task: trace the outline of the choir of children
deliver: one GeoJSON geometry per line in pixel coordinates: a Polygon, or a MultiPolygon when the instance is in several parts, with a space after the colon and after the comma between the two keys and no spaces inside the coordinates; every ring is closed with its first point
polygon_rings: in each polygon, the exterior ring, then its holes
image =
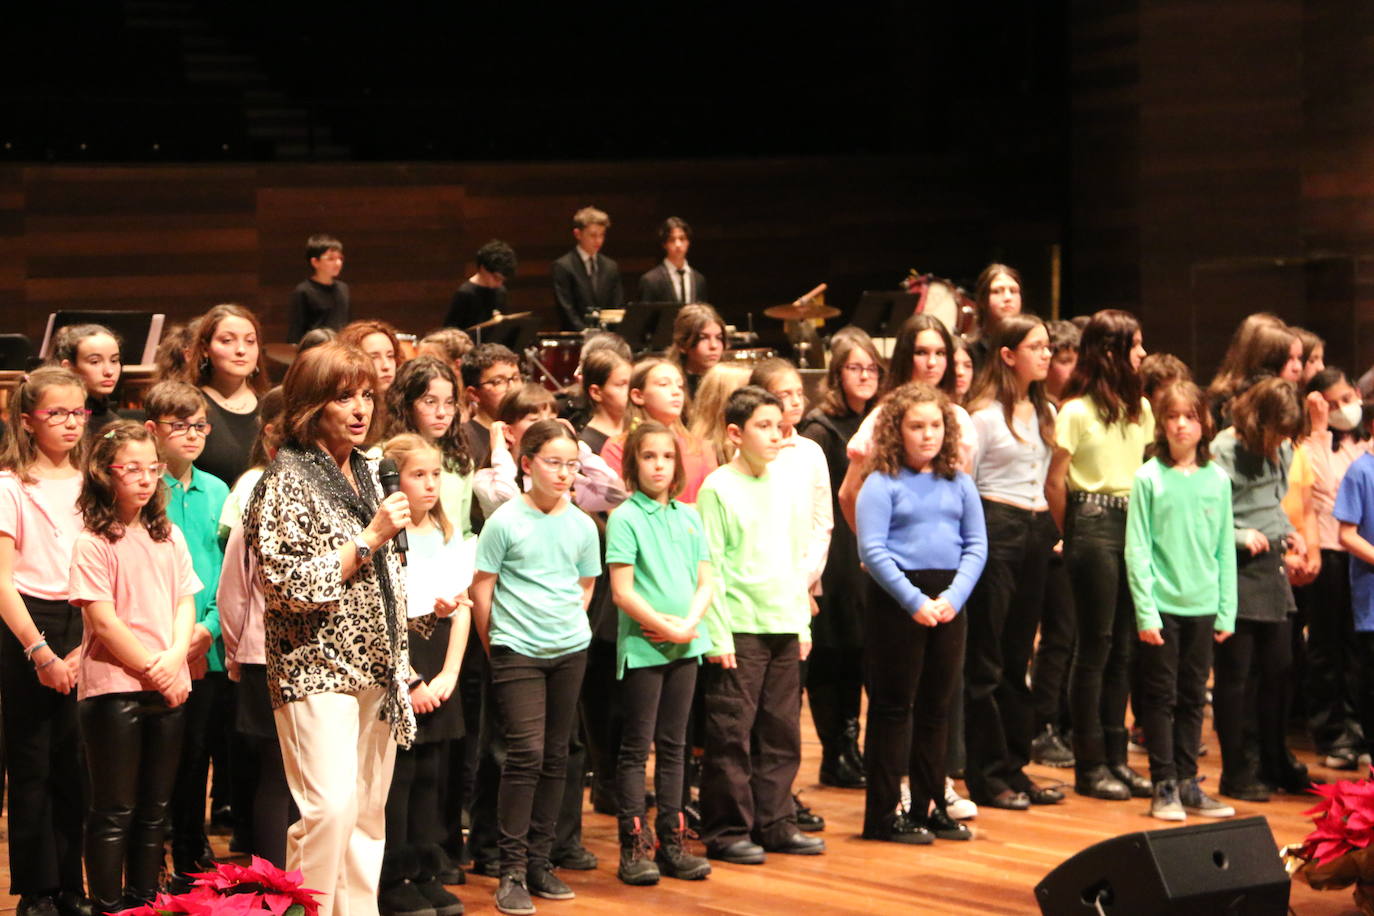
{"type": "MultiPolygon", "coordinates": [[[[915,315],[898,330],[890,362],[858,328],[835,333],[816,409],[809,413],[802,375],[789,361],[717,366],[724,324],[709,306],[689,305],[670,354],[631,361],[620,338],[598,335],[583,350],[576,429],[545,388],[523,382],[517,354],[495,343],[398,362],[397,336],[385,322],[354,322],[341,335],[377,379],[367,458],[394,460],[409,507],[408,614],[444,617],[433,633],[411,632],[405,681],[420,728],[391,779],[378,906],[387,916],[458,916],[459,861],[500,879],[495,902],[502,913],[533,914],[532,896],[563,901],[575,892],[554,870],[597,865],[580,843],[584,739],[596,780],[593,804],[619,818],[618,879],[632,886],[711,875],[708,858],[757,865],[770,853],[819,855],[826,843],[804,831],[792,791],[801,756],[802,685],[822,747],[820,782],[865,791],[863,837],[907,844],[969,839],[973,806],[946,783],[967,727],[966,783],[976,804],[1015,811],[1066,800],[1024,773],[1029,761],[1075,767],[1074,790],[1099,799],[1147,798],[1154,818],[1228,817],[1234,808],[1202,791],[1196,769],[1210,675],[1223,765],[1219,794],[1253,802],[1309,785],[1284,736],[1292,690],[1294,583],[1308,636],[1304,711],[1325,764],[1355,769],[1374,723],[1370,595],[1374,589],[1374,470],[1370,417],[1342,370],[1324,365],[1322,340],[1267,314],[1245,320],[1207,392],[1176,357],[1146,354],[1135,317],[1107,309],[1076,325],[1023,314],[1017,272],[993,264],[978,285],[984,329],[970,349],[930,316],[915,315]],[[1128,701],[1149,755],[1148,779],[1127,765],[1128,701]],[[869,715],[861,747],[859,709],[866,689],[869,715]]],[[[145,403],[146,423],[119,420],[109,399],[119,378],[118,338],[93,324],[63,330],[50,367],[34,371],[11,400],[0,472],[0,683],[9,785],[10,869],[21,916],[83,916],[151,897],[169,833],[177,877],[210,864],[204,831],[207,770],[236,769],[237,844],[286,866],[287,784],[266,685],[261,560],[242,532],[242,511],[282,437],[281,393],[265,391],[257,317],[241,306],[218,305],[194,325],[145,403]],[[243,738],[215,750],[226,720],[243,738]]]]}

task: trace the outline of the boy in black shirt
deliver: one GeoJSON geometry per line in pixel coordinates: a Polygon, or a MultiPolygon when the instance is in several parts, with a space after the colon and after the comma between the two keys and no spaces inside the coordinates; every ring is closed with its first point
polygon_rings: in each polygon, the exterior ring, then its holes
{"type": "Polygon", "coordinates": [[[343,267],[344,258],[342,242],[330,236],[317,234],[307,240],[307,259],[312,269],[312,276],[298,285],[291,294],[287,342],[296,343],[308,331],[318,328],[342,329],[350,320],[350,303],[348,285],[337,279],[343,267]]]}
{"type": "Polygon", "coordinates": [[[504,312],[507,298],[506,281],[514,276],[517,262],[515,253],[509,245],[499,240],[491,240],[480,248],[476,255],[476,272],[455,292],[443,324],[447,327],[466,329],[493,317],[494,312],[504,312]]]}

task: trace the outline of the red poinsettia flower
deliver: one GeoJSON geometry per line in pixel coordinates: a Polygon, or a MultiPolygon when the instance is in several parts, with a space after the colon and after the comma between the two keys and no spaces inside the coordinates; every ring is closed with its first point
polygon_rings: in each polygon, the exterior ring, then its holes
{"type": "Polygon", "coordinates": [[[1302,849],[1302,856],[1322,864],[1354,850],[1363,849],[1374,843],[1374,781],[1365,779],[1356,781],[1338,781],[1330,784],[1313,786],[1309,791],[1320,797],[1319,803],[1304,813],[1314,817],[1314,830],[1305,838],[1302,849]]]}

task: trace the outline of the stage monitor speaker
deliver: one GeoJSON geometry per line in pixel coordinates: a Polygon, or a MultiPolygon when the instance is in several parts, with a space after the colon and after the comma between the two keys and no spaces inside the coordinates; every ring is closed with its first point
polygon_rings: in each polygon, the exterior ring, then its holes
{"type": "Polygon", "coordinates": [[[1090,846],[1059,864],[1034,889],[1043,916],[1070,916],[1102,913],[1111,916],[1286,916],[1291,883],[1281,863],[1273,836],[1263,816],[1193,826],[1127,834],[1090,846]]]}

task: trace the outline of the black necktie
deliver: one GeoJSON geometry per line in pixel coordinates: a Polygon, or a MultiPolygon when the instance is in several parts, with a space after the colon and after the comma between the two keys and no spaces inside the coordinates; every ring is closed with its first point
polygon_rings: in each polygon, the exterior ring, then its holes
{"type": "Polygon", "coordinates": [[[685,268],[678,268],[677,271],[679,282],[679,299],[682,304],[687,304],[687,298],[685,282],[685,268]]]}
{"type": "Polygon", "coordinates": [[[587,258],[587,270],[590,283],[593,289],[595,289],[596,281],[596,274],[595,257],[587,258]]]}

